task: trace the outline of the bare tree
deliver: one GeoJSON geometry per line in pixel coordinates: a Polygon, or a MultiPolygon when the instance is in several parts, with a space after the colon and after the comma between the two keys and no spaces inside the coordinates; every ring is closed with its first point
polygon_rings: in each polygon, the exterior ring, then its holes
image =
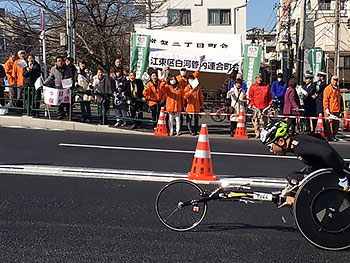
{"type": "MultiPolygon", "coordinates": [[[[76,50],[77,58],[83,58],[91,62],[92,68],[102,67],[108,70],[113,64],[116,57],[120,57],[128,63],[130,46],[129,47],[130,34],[133,30],[133,24],[145,20],[144,14],[137,9],[133,0],[74,0],[74,24],[76,35],[76,50]]],[[[40,8],[44,9],[45,15],[45,27],[47,39],[47,53],[49,61],[57,55],[61,55],[65,52],[66,47],[60,45],[60,35],[66,32],[66,0],[9,0],[8,7],[11,11],[4,16],[0,17],[0,22],[6,31],[8,38],[8,43],[11,43],[11,50],[25,49],[29,52],[40,54],[40,8]],[[11,36],[17,36],[16,40],[11,36]]]]}

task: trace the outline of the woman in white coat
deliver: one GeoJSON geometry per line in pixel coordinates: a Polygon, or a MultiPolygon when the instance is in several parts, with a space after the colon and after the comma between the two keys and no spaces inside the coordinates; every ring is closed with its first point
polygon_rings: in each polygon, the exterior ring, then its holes
{"type": "Polygon", "coordinates": [[[241,112],[246,113],[246,104],[247,100],[246,93],[242,88],[243,78],[242,74],[238,73],[235,82],[227,93],[227,98],[231,98],[231,104],[229,112],[233,115],[230,116],[230,136],[232,137],[234,136],[237,125],[238,120],[238,116],[241,112]]]}

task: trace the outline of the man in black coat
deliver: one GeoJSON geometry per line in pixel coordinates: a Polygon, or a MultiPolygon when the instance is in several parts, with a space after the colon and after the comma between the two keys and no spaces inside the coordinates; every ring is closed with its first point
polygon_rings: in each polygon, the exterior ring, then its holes
{"type": "MultiPolygon", "coordinates": [[[[313,75],[311,74],[306,74],[305,77],[305,84],[303,85],[303,89],[307,92],[307,96],[304,100],[305,117],[315,117],[317,116],[316,111],[316,97],[317,99],[316,90],[316,83],[313,82],[313,75]]],[[[310,120],[304,118],[304,122],[306,127],[306,132],[310,132],[315,130],[317,122],[316,118],[312,120],[312,129],[311,131],[310,120]]]]}
{"type": "MultiPolygon", "coordinates": [[[[129,79],[123,83],[123,87],[122,88],[126,95],[127,99],[127,101],[130,101],[130,110],[131,118],[142,119],[143,115],[141,111],[143,106],[143,100],[142,102],[143,95],[143,91],[144,87],[143,83],[140,79],[136,79],[136,75],[134,72],[130,72],[129,75],[129,79]],[[136,116],[137,113],[137,118],[136,116]]],[[[133,124],[131,128],[134,129],[141,127],[142,122],[134,120],[133,124]]]]}
{"type": "Polygon", "coordinates": [[[327,86],[326,80],[327,74],[323,72],[318,72],[316,82],[316,96],[317,94],[316,103],[316,112],[318,116],[320,113],[323,114],[323,92],[324,90],[327,86]]]}
{"type": "MultiPolygon", "coordinates": [[[[23,75],[24,79],[23,83],[24,87],[29,87],[33,88],[36,81],[41,75],[41,67],[39,63],[35,61],[35,56],[31,54],[29,54],[27,58],[27,65],[28,66],[23,69],[23,75]]],[[[36,88],[35,91],[34,95],[34,99],[35,103],[33,103],[33,108],[35,109],[39,109],[40,107],[41,93],[41,88],[36,88]]],[[[39,113],[39,111],[34,111],[33,114],[34,117],[38,117],[39,113]]]]}
{"type": "MultiPolygon", "coordinates": [[[[0,85],[5,85],[4,79],[6,76],[5,70],[3,66],[0,63],[0,85]]],[[[5,106],[4,91],[5,87],[0,87],[0,104],[1,106],[5,106]]]]}

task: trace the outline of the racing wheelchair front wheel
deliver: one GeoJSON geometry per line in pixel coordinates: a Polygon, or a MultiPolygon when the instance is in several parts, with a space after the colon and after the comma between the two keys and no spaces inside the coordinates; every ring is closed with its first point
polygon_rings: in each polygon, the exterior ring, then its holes
{"type": "Polygon", "coordinates": [[[182,180],[176,180],[164,186],[157,195],[155,206],[157,215],[162,224],[172,230],[179,231],[187,231],[192,229],[201,223],[205,216],[207,211],[207,202],[203,201],[199,201],[205,192],[196,184],[190,181],[182,180]]]}
{"type": "Polygon", "coordinates": [[[299,188],[296,194],[293,209],[295,222],[299,230],[306,239],[319,248],[330,250],[340,250],[350,248],[350,193],[342,190],[338,185],[338,181],[337,177],[332,170],[323,169],[315,172],[308,178],[305,181],[299,188]]]}

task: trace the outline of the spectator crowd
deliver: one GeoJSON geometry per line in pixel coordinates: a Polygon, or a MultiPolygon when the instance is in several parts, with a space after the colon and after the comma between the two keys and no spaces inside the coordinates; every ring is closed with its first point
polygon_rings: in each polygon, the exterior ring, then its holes
{"type": "MultiPolygon", "coordinates": [[[[76,67],[72,58],[56,57],[55,65],[50,69],[49,75],[44,81],[41,77],[41,68],[34,55],[21,50],[16,54],[11,54],[4,66],[0,66],[0,105],[5,107],[4,90],[4,81],[6,77],[9,87],[8,107],[23,107],[23,87],[35,87],[33,109],[39,109],[43,86],[59,89],[68,87],[77,94],[71,99],[80,105],[81,121],[91,123],[91,104],[94,100],[97,105],[101,123],[106,123],[109,109],[115,108],[115,127],[126,126],[128,119],[132,121],[132,129],[143,127],[143,111],[145,103],[149,107],[154,129],[160,112],[160,107],[165,107],[167,114],[167,120],[169,135],[179,136],[184,117],[186,118],[188,132],[193,135],[197,135],[199,131],[199,113],[203,110],[204,98],[199,81],[200,68],[192,74],[188,74],[186,68],[182,68],[178,74],[172,75],[168,66],[160,70],[150,70],[140,79],[136,78],[135,72],[126,72],[120,58],[116,59],[113,68],[108,72],[99,67],[95,76],[84,59],[78,59],[76,67]]],[[[339,117],[343,109],[337,76],[332,77],[328,86],[326,82],[327,74],[320,71],[314,81],[313,74],[306,74],[303,86],[298,86],[295,78],[291,78],[285,83],[282,72],[277,74],[277,79],[270,85],[264,82],[263,75],[258,74],[255,79],[255,83],[248,89],[241,73],[235,72],[227,78],[221,89],[222,98],[225,99],[230,115],[230,135],[234,136],[238,120],[238,116],[241,112],[246,113],[251,109],[253,113],[252,120],[255,136],[259,138],[261,128],[268,123],[268,113],[280,114],[292,116],[318,117],[321,113],[325,118],[326,136],[329,141],[338,141],[336,136],[339,126],[339,117]]],[[[58,106],[58,119],[63,119],[67,116],[71,116],[72,104],[62,103],[58,106]]],[[[305,126],[306,132],[314,132],[316,127],[316,119],[302,119],[305,126]]],[[[296,118],[288,118],[288,126],[293,131],[296,124],[296,118]]],[[[40,111],[34,111],[33,116],[38,117],[40,111]]]]}

